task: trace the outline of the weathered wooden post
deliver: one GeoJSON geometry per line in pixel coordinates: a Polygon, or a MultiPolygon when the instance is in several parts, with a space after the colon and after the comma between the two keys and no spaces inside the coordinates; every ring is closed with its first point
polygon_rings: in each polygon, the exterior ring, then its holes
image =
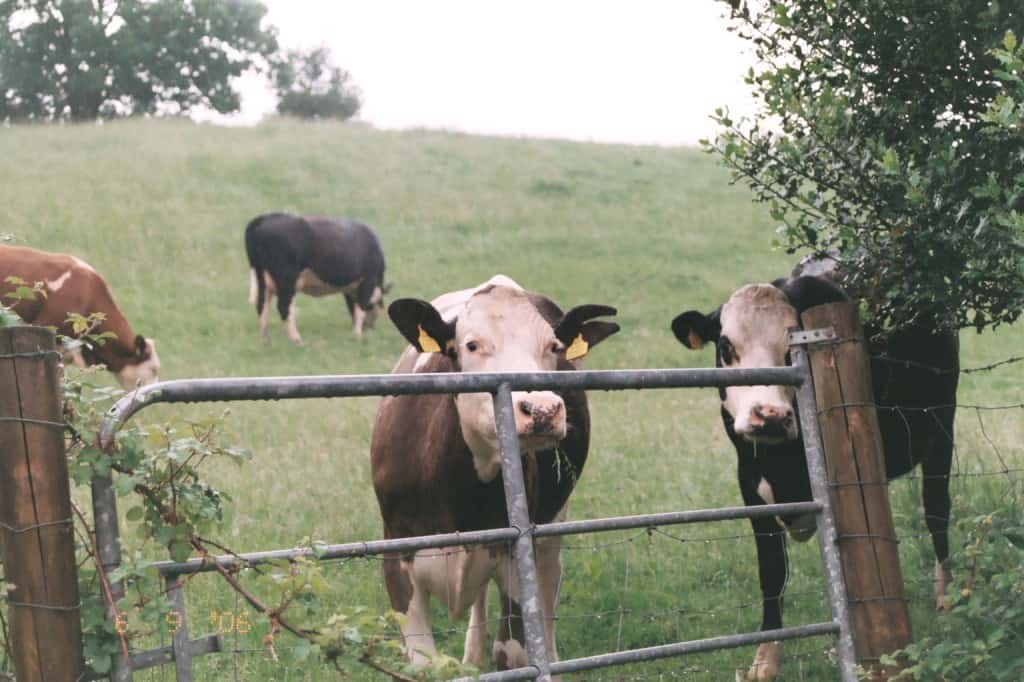
{"type": "Polygon", "coordinates": [[[7,598],[10,609],[10,633],[16,678],[20,682],[76,682],[82,674],[82,640],[80,624],[78,584],[58,372],[59,368],[54,332],[37,326],[0,327],[0,521],[5,581],[16,586],[7,598]]]}
{"type": "Polygon", "coordinates": [[[840,553],[846,583],[858,663],[871,670],[875,679],[885,679],[894,672],[878,665],[879,656],[904,647],[913,641],[889,499],[883,447],[874,401],[869,358],[856,303],[848,302],[813,307],[802,314],[804,329],[834,328],[835,339],[808,347],[819,414],[819,421],[825,452],[840,553]]]}

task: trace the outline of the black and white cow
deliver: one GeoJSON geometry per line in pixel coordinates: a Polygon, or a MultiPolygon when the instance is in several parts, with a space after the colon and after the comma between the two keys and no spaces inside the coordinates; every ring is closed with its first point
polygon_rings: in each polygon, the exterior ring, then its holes
{"type": "MultiPolygon", "coordinates": [[[[378,412],[371,444],[371,468],[386,539],[508,527],[492,399],[489,393],[451,395],[408,395],[383,398],[378,412]]],[[[565,312],[545,296],[527,291],[506,277],[498,276],[476,288],[445,294],[431,302],[400,298],[389,307],[389,315],[409,343],[393,372],[409,373],[573,370],[587,351],[619,329],[617,324],[591,319],[616,313],[613,307],[584,305],[565,312]]],[[[492,579],[499,585],[502,613],[492,651],[499,670],[526,665],[518,587],[512,558],[506,545],[423,551],[384,559],[383,574],[393,609],[406,616],[401,625],[408,657],[418,663],[429,659],[436,651],[430,623],[430,597],[440,600],[453,619],[471,611],[463,661],[481,666],[487,650],[487,587],[492,579]]],[[[586,394],[582,391],[554,392],[512,392],[531,521],[545,524],[565,516],[568,498],[583,469],[589,448],[590,420],[586,394]]],[[[553,661],[556,657],[554,620],[561,577],[560,538],[542,538],[535,545],[548,651],[553,661]]]]}
{"type": "Polygon", "coordinates": [[[368,225],[350,220],[337,220],[313,216],[302,217],[283,213],[273,213],[255,217],[247,226],[245,232],[245,246],[251,269],[250,303],[255,304],[259,315],[261,336],[268,341],[267,326],[272,296],[278,295],[278,310],[285,325],[288,336],[295,344],[302,344],[295,322],[294,295],[301,292],[316,297],[338,293],[343,294],[352,319],[354,335],[361,337],[364,326],[372,328],[383,307],[383,295],[389,291],[391,285],[384,283],[385,261],[378,237],[368,225]]]}
{"type": "MultiPolygon", "coordinates": [[[[870,343],[872,381],[884,447],[887,477],[892,478],[909,472],[920,462],[923,472],[923,506],[936,557],[934,583],[938,607],[950,577],[943,563],[948,556],[949,478],[953,447],[953,427],[959,367],[958,337],[954,331],[936,331],[936,326],[921,322],[888,336],[884,342],[870,343]]],[[[709,342],[716,346],[716,367],[774,367],[788,364],[787,330],[799,326],[801,312],[816,305],[849,299],[829,275],[831,268],[802,263],[790,278],[767,284],[751,284],[736,290],[724,305],[707,315],[691,309],[677,316],[670,325],[679,342],[694,351],[709,342]],[[826,276],[802,275],[809,270],[826,276]]],[[[738,456],[738,475],[741,497],[746,505],[798,502],[812,499],[803,446],[795,413],[793,387],[755,386],[720,389],[722,422],[738,456]]],[[[816,530],[813,516],[753,520],[763,604],[762,630],[782,628],[783,595],[788,575],[785,530],[797,541],[807,541],[816,530]]],[[[777,676],[783,643],[773,642],[760,645],[747,679],[771,679],[777,676]]]]}

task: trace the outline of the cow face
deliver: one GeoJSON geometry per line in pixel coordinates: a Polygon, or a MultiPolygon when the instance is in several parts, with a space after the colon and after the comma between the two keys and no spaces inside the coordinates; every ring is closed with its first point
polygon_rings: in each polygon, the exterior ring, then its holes
{"type": "MultiPolygon", "coordinates": [[[[845,293],[833,282],[814,276],[802,276],[786,280],[778,280],[772,284],[751,284],[738,289],[722,307],[707,316],[693,310],[678,315],[672,322],[673,333],[686,348],[697,350],[710,341],[717,347],[716,366],[738,368],[782,367],[789,364],[788,330],[799,326],[800,313],[816,305],[847,300],[845,293]]],[[[752,442],[773,443],[795,439],[799,434],[794,411],[795,388],[780,386],[739,386],[725,388],[722,392],[724,409],[732,419],[735,433],[752,442]]]]}
{"type": "Polygon", "coordinates": [[[155,349],[155,342],[151,339],[146,339],[139,334],[136,338],[132,357],[124,367],[115,373],[120,384],[127,391],[133,390],[139,386],[157,382],[160,369],[160,362],[155,349]]]}
{"type": "MultiPolygon", "coordinates": [[[[583,306],[571,310],[554,323],[541,314],[534,297],[523,290],[505,286],[489,286],[479,291],[468,300],[456,319],[446,322],[430,303],[413,299],[398,299],[389,308],[389,315],[403,334],[418,351],[443,353],[449,357],[457,370],[465,372],[536,372],[570,368],[569,362],[583,357],[590,348],[620,329],[615,323],[590,321],[592,317],[615,314],[615,309],[604,306],[583,306]]],[[[520,445],[523,450],[553,449],[564,436],[568,427],[565,406],[561,397],[549,391],[512,393],[520,445]]],[[[489,393],[458,394],[455,399],[463,436],[478,461],[477,470],[482,475],[480,461],[488,462],[487,469],[495,474],[500,465],[492,399],[489,393]]]]}
{"type": "Polygon", "coordinates": [[[384,296],[390,288],[390,284],[383,287],[375,287],[371,295],[369,303],[369,307],[365,312],[364,324],[366,328],[374,328],[376,322],[384,308],[384,296]]]}

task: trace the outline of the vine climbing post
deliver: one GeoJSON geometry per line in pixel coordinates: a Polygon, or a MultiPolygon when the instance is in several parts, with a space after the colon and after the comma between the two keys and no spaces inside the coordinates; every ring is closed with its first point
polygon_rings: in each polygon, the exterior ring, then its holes
{"type": "Polygon", "coordinates": [[[76,682],[82,674],[82,639],[80,623],[80,605],[70,495],[59,384],[59,359],[54,332],[40,327],[20,326],[0,328],[0,526],[5,574],[4,581],[15,586],[7,595],[10,617],[10,634],[16,677],[19,682],[76,682]]]}

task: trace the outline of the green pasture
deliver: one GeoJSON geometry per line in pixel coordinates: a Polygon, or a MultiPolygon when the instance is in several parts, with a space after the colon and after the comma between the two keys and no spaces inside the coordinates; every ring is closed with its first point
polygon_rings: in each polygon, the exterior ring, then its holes
{"type": "MultiPolygon", "coordinates": [[[[438,132],[382,132],[358,126],[277,121],[254,128],[221,128],[174,121],[134,121],[113,124],[0,128],[0,232],[15,232],[19,243],[80,256],[103,273],[136,330],[156,339],[166,378],[389,372],[405,343],[385,318],[361,343],[353,338],[342,298],[298,299],[303,348],[290,345],[275,314],[270,346],[260,342],[256,314],[247,302],[249,276],[242,238],[244,225],[258,213],[277,210],[351,217],[370,223],[381,236],[396,297],[429,298],[503,273],[567,306],[596,302],[617,306],[622,331],[596,349],[585,363],[591,369],[707,366],[712,351],[692,353],[678,345],[668,328],[671,318],[687,308],[711,309],[742,282],[769,280],[787,272],[795,258],[772,248],[773,221],[711,158],[695,150],[480,137],[438,132]]],[[[753,630],[761,621],[754,546],[746,522],[567,538],[558,637],[561,658],[753,630]]],[[[235,499],[235,514],[219,538],[238,552],[289,547],[308,537],[333,542],[379,538],[380,522],[370,481],[368,448],[377,399],[233,404],[229,421],[233,441],[254,451],[255,459],[241,469],[226,465],[209,475],[235,499]]],[[[570,506],[573,519],[740,504],[732,450],[720,426],[714,389],[591,394],[593,428],[590,458],[570,506]]],[[[958,473],[983,473],[1024,467],[1022,410],[961,411],[958,419],[958,473]]],[[[199,659],[198,680],[332,680],[328,667],[297,660],[287,637],[279,638],[277,663],[259,652],[267,623],[255,620],[251,632],[225,634],[228,645],[246,652],[199,659]]],[[[935,617],[930,600],[931,552],[918,502],[920,480],[892,486],[916,633],[927,633],[935,617]]],[[[753,658],[750,648],[589,674],[585,679],[729,679],[753,658]]],[[[358,560],[327,568],[332,592],[309,622],[358,605],[387,609],[377,560],[358,560]]],[[[825,620],[827,612],[816,542],[791,547],[792,571],[786,605],[787,625],[825,620]]],[[[211,574],[190,583],[188,597],[195,634],[229,627],[244,606],[211,574]]],[[[960,403],[989,406],[1020,403],[1024,363],[962,377],[960,403]]],[[[962,336],[964,366],[981,366],[1022,352],[1024,326],[962,336]]],[[[790,643],[782,680],[831,680],[827,640],[790,643]]],[[[987,510],[1004,499],[1007,475],[958,477],[952,486],[961,504],[987,510]]],[[[440,647],[461,656],[461,623],[436,610],[440,647]]],[[[222,406],[158,407],[140,415],[142,423],[174,414],[201,415],[222,406]]],[[[136,676],[138,680],[171,680],[173,667],[136,676]]]]}

